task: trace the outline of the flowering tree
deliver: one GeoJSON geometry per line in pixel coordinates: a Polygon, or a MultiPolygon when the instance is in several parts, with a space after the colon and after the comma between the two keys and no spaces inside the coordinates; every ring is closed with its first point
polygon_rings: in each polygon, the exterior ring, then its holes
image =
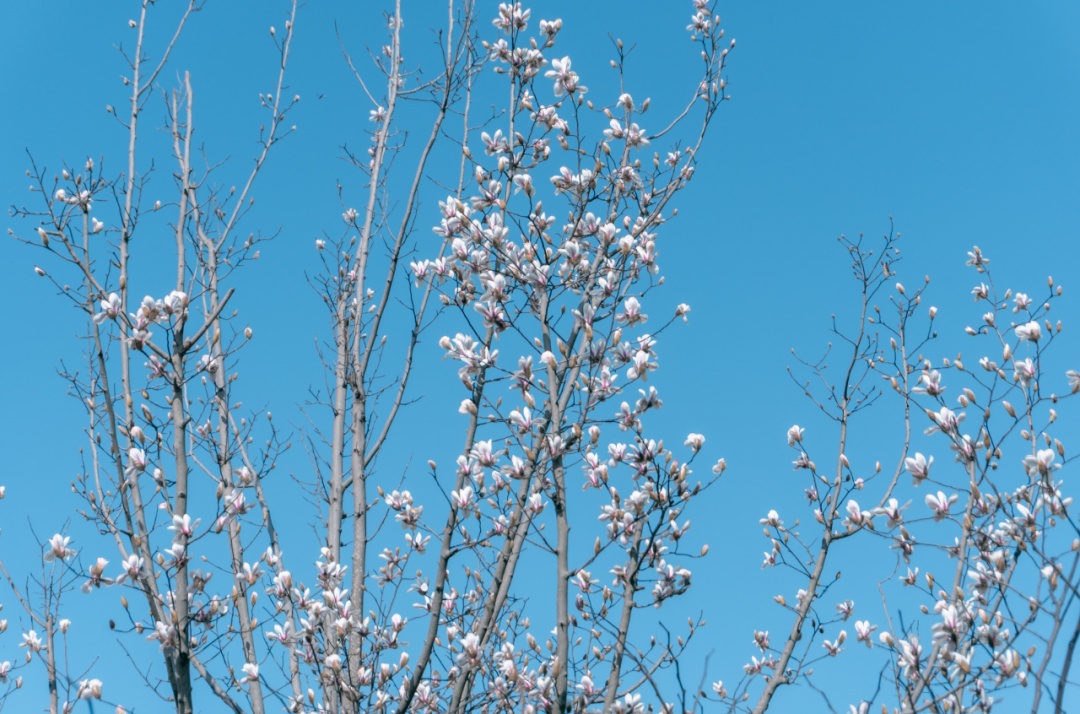
{"type": "Polygon", "coordinates": [[[701,623],[693,619],[677,632],[658,618],[691,584],[691,563],[708,549],[687,539],[689,505],[725,468],[721,459],[703,481],[691,467],[705,440],[696,432],[674,449],[647,425],[662,399],[651,383],[664,330],[690,312],[686,304],[644,311],[650,289],[659,283],[658,246],[676,196],[690,181],[707,129],[726,96],[722,73],[731,47],[709,2],[695,0],[688,33],[701,58],[701,75],[688,82],[686,105],[662,112],[629,92],[624,44],[613,42],[618,90],[591,94],[558,43],[562,20],[535,20],[520,3],[501,4],[492,24],[480,23],[473,3],[449,3],[448,24],[439,34],[440,69],[423,75],[405,61],[401,0],[386,14],[387,39],[368,73],[346,57],[371,105],[369,151],[349,157],[364,179],[359,199],[342,188],[344,229],[315,241],[323,270],[311,280],[328,308],[324,392],[310,416],[312,520],[322,544],[309,553],[276,526],[289,504],[275,501],[264,486],[288,446],[268,412],[243,412],[236,378],[251,330],[233,307],[237,270],[258,257],[262,233],[251,229],[254,184],[274,147],[292,131],[286,119],[299,101],[287,84],[297,4],[270,39],[278,53],[274,89],[258,96],[266,112],[252,166],[233,181],[231,166],[197,161],[195,89],[188,73],[165,95],[173,198],[149,204],[143,194],[153,176],[143,119],[196,4],[186,6],[166,44],[155,51],[144,32],[157,18],[147,0],[130,24],[137,38],[125,83],[131,95],[119,119],[129,140],[124,170],[114,178],[93,158],[53,175],[35,162],[30,171],[39,205],[16,211],[33,227],[16,238],[45,253],[37,272],[86,315],[87,359],[66,376],[88,417],[85,467],[74,485],[102,539],[80,547],[94,557],[84,562],[62,532],[44,544],[45,573],[31,590],[9,575],[8,583],[25,612],[25,664],[0,663],[0,680],[17,688],[17,667],[44,664],[52,711],[71,711],[81,699],[125,699],[120,685],[70,670],[56,655],[69,628],[60,599],[79,581],[86,592],[124,590],[121,629],[136,636],[130,650],[153,647],[159,666],[139,673],[180,712],[194,712],[199,690],[230,711],[644,711],[645,705],[694,710],[706,695],[682,684],[679,656],[701,623]],[[403,483],[379,482],[375,466],[407,406],[414,357],[432,323],[446,332],[437,342],[457,367],[463,447],[454,455],[428,454],[428,473],[408,472],[403,483]],[[437,215],[422,203],[434,157],[454,154],[453,168],[437,215]],[[156,213],[167,214],[172,243],[167,272],[161,248],[142,241],[156,213]],[[493,119],[476,120],[473,102],[491,95],[503,105],[493,119]],[[429,132],[407,145],[401,129],[411,116],[429,132]],[[541,596],[529,574],[541,571],[551,585],[541,596]],[[435,241],[414,231],[424,221],[435,224],[435,241]]]}
{"type": "Polygon", "coordinates": [[[900,254],[891,233],[877,247],[867,240],[840,240],[851,256],[862,299],[853,329],[837,329],[840,369],[829,369],[823,361],[801,363],[814,379],[798,382],[818,409],[835,425],[835,453],[797,424],[786,433],[812,518],[788,524],[775,509],[760,520],[769,541],[763,567],[787,569],[798,589],[793,598],[778,594],[774,600],[791,614],[790,630],[778,640],[763,628],[752,633],[759,652],[745,667],[745,677],[730,692],[719,682],[713,691],[734,710],[766,711],[784,685],[815,684],[814,668],[826,669],[825,659],[852,657],[851,648],[867,648],[880,657],[880,672],[863,690],[822,693],[856,700],[850,711],[861,714],[880,704],[883,711],[990,711],[995,702],[1030,698],[1032,711],[1063,710],[1080,624],[1075,611],[1079,532],[1057,471],[1069,461],[1057,422],[1057,406],[1080,390],[1077,371],[1051,368],[1050,347],[1063,324],[1049,320],[1051,307],[1063,293],[1051,277],[1043,298],[999,286],[991,277],[990,261],[976,246],[967,256],[978,283],[971,292],[982,314],[975,326],[966,328],[976,358],[933,360],[925,354],[935,346],[937,308],[922,304],[930,281],[912,291],[898,281],[890,294],[900,254]],[[903,421],[870,449],[851,440],[851,427],[878,398],[896,397],[903,421]],[[846,595],[840,569],[853,567],[843,550],[863,540],[857,580],[876,579],[881,602],[858,606],[846,595]],[[885,548],[889,556],[868,557],[874,548],[885,548]],[[886,563],[879,573],[866,563],[886,563]]]}
{"type": "Polygon", "coordinates": [[[85,358],[64,376],[86,411],[86,446],[75,492],[99,538],[75,542],[67,525],[40,541],[40,565],[21,573],[0,562],[15,641],[0,637],[0,704],[46,697],[50,711],[75,711],[82,700],[124,703],[133,695],[92,661],[69,612],[77,588],[101,603],[121,602],[114,621],[137,677],[181,713],[211,706],[237,712],[442,711],[764,711],[798,687],[864,711],[989,711],[996,701],[1064,710],[1080,624],[1075,608],[1080,537],[1059,472],[1069,462],[1057,411],[1080,387],[1080,377],[1049,350],[1062,326],[1047,319],[1063,291],[1051,280],[1042,299],[998,286],[980,249],[970,252],[979,317],[967,331],[976,360],[939,359],[937,309],[925,306],[930,281],[913,290],[898,282],[898,236],[843,242],[861,298],[853,322],[838,322],[830,360],[802,361],[793,375],[822,417],[786,432],[806,515],[769,510],[759,520],[768,542],[761,578],[777,582],[778,624],[749,625],[743,645],[754,648],[740,678],[697,686],[712,670],[686,656],[706,618],[673,612],[708,548],[690,528],[691,503],[725,470],[723,459],[701,468],[702,433],[664,439],[654,414],[662,405],[655,378],[667,328],[687,319],[690,307],[658,298],[660,248],[726,90],[727,42],[712,3],[695,0],[687,32],[701,64],[681,106],[655,107],[635,83],[626,46],[612,41],[614,85],[584,75],[559,19],[541,19],[517,2],[489,8],[451,1],[431,56],[409,44],[400,0],[385,14],[386,39],[367,64],[344,57],[367,104],[366,150],[346,153],[360,187],[339,186],[342,222],[314,239],[312,286],[326,307],[313,395],[297,494],[278,483],[291,442],[266,409],[245,410],[243,403],[275,396],[238,380],[254,329],[236,307],[263,242],[253,191],[300,101],[289,80],[297,7],[270,27],[272,90],[257,96],[265,116],[247,169],[200,155],[196,83],[171,67],[197,2],[171,11],[144,0],[129,28],[136,38],[127,76],[128,101],[114,110],[128,146],[119,175],[106,172],[113,159],[88,158],[54,172],[31,161],[32,198],[15,238],[43,255],[36,273],[85,315],[85,358]],[[449,452],[411,441],[420,464],[394,479],[394,447],[414,426],[417,366],[438,344],[443,378],[461,392],[458,410],[439,415],[439,429],[460,430],[461,447],[449,452]],[[833,685],[828,672],[844,661],[867,672],[864,685],[833,685]],[[160,109],[164,91],[164,152],[146,130],[145,112],[160,109]],[[318,544],[295,533],[299,502],[318,544]],[[31,670],[46,683],[42,692],[17,692],[31,670]],[[153,174],[165,155],[173,182],[153,174]],[[168,234],[168,250],[145,239],[168,234]]]}

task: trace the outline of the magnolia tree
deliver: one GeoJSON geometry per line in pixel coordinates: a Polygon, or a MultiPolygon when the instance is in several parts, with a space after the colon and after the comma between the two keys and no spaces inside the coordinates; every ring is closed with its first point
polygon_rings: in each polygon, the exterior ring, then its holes
{"type": "Polygon", "coordinates": [[[807,509],[795,519],[771,509],[760,521],[769,544],[762,567],[789,571],[791,590],[774,598],[793,618],[780,637],[763,627],[753,631],[754,653],[736,686],[714,685],[714,692],[734,710],[766,711],[784,685],[805,684],[829,698],[850,701],[853,714],[872,711],[988,712],[997,701],[1007,707],[1061,711],[1069,693],[1069,674],[1080,635],[1080,613],[1076,612],[1080,534],[1058,470],[1068,462],[1056,408],[1080,389],[1079,372],[1052,367],[1050,349],[1063,324],[1049,316],[1063,289],[1050,277],[1042,295],[1007,288],[992,280],[989,259],[977,246],[968,253],[976,305],[966,332],[971,345],[953,358],[934,358],[937,308],[924,304],[930,278],[914,290],[897,281],[897,236],[889,235],[880,242],[840,240],[850,254],[861,297],[854,326],[836,329],[835,364],[800,362],[809,379],[796,379],[812,402],[834,425],[830,436],[792,425],[786,436],[807,509]],[[858,657],[863,668],[867,656],[878,655],[878,671],[866,670],[865,684],[842,692],[817,688],[814,668],[827,669],[826,660],[858,657]],[[899,411],[901,418],[869,445],[853,442],[851,428],[878,399],[899,411]],[[856,582],[874,579],[878,598],[857,604],[846,592],[852,578],[841,579],[846,549],[858,548],[856,582]]]}
{"type": "Polygon", "coordinates": [[[188,5],[162,47],[149,40],[159,9],[145,0],[130,25],[137,38],[124,82],[130,94],[114,111],[128,139],[122,171],[109,175],[101,157],[53,171],[35,162],[29,170],[36,202],[14,210],[28,228],[14,237],[42,253],[36,272],[86,315],[86,360],[65,376],[87,414],[85,464],[73,487],[100,538],[76,545],[65,531],[43,541],[42,572],[30,578],[4,571],[16,604],[24,654],[6,653],[0,675],[11,699],[47,697],[50,711],[74,711],[82,700],[106,700],[122,712],[126,685],[69,665],[66,609],[75,588],[123,606],[116,627],[141,679],[180,713],[219,707],[236,712],[695,710],[711,695],[686,682],[704,672],[677,659],[700,626],[667,604],[691,587],[691,566],[708,548],[688,534],[687,508],[725,467],[690,468],[705,441],[699,433],[666,442],[647,423],[663,402],[650,381],[665,328],[687,318],[687,305],[644,307],[650,290],[660,283],[658,245],[725,93],[724,68],[730,48],[711,4],[694,0],[687,45],[700,59],[700,74],[686,79],[685,105],[657,108],[625,88],[623,43],[612,41],[617,88],[590,93],[559,38],[562,20],[535,17],[517,2],[486,9],[451,1],[439,39],[439,70],[422,75],[405,57],[401,0],[386,15],[386,41],[368,66],[345,57],[371,107],[368,151],[348,156],[363,178],[363,191],[341,190],[344,226],[313,241],[322,270],[309,280],[327,305],[320,380],[328,386],[307,410],[312,474],[305,477],[321,549],[306,548],[276,526],[297,500],[275,500],[266,485],[289,442],[276,431],[270,411],[245,412],[240,401],[272,400],[237,383],[252,330],[235,309],[236,272],[258,257],[261,242],[252,190],[275,146],[293,130],[288,118],[299,101],[287,82],[297,5],[269,33],[278,55],[253,162],[246,174],[198,154],[196,85],[169,61],[197,4],[188,5]],[[460,452],[415,454],[429,464],[394,481],[379,480],[375,466],[409,408],[411,371],[425,337],[457,365],[462,403],[442,423],[462,431],[460,452]],[[166,133],[150,136],[143,115],[164,91],[166,133]],[[153,174],[154,141],[166,137],[173,181],[153,174]],[[171,248],[145,240],[154,213],[167,214],[171,248]],[[47,690],[16,693],[30,667],[42,667],[47,690]],[[497,97],[495,115],[475,116],[482,97],[497,97]],[[425,203],[435,173],[445,199],[425,203]]]}

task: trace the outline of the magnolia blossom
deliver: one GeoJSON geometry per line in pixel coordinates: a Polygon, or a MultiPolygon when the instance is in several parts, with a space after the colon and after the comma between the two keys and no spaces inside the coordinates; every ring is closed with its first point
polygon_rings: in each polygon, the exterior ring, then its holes
{"type": "Polygon", "coordinates": [[[536,492],[529,495],[527,508],[535,514],[541,513],[546,507],[546,503],[540,493],[536,492]]]}
{"type": "Polygon", "coordinates": [[[1036,378],[1036,368],[1034,363],[1030,357],[1023,360],[1018,360],[1014,362],[1014,379],[1023,386],[1026,387],[1036,378]]]}
{"type": "Polygon", "coordinates": [[[759,523],[766,526],[778,528],[782,526],[783,522],[780,518],[776,510],[770,510],[765,518],[759,519],[759,523]]]}
{"type": "Polygon", "coordinates": [[[623,322],[630,326],[641,324],[647,321],[648,315],[641,312],[640,302],[636,297],[630,296],[624,302],[624,308],[623,312],[617,314],[615,318],[617,322],[623,322]]]}
{"type": "Polygon", "coordinates": [[[554,92],[555,96],[561,96],[566,93],[571,94],[575,92],[585,93],[587,88],[578,84],[579,79],[577,73],[571,70],[571,61],[569,57],[564,57],[560,59],[552,59],[551,64],[552,69],[546,72],[545,75],[548,79],[554,79],[554,92]]]}
{"type": "Polygon", "coordinates": [[[954,494],[947,496],[941,490],[934,494],[927,494],[925,501],[928,506],[933,511],[935,521],[939,521],[949,515],[949,509],[951,505],[956,502],[958,497],[954,494]]]}
{"type": "Polygon", "coordinates": [[[22,641],[19,646],[27,648],[29,651],[37,653],[43,649],[44,645],[40,638],[35,630],[31,629],[22,635],[22,641]]]}
{"type": "Polygon", "coordinates": [[[805,469],[813,469],[813,464],[806,452],[801,452],[799,457],[792,462],[794,470],[805,469]]]}
{"type": "Polygon", "coordinates": [[[658,368],[658,363],[650,361],[651,354],[647,350],[639,350],[633,355],[631,367],[628,368],[626,373],[627,379],[632,380],[639,378],[643,381],[647,381],[649,371],[654,370],[658,368]]]}
{"type": "Polygon", "coordinates": [[[1060,464],[1053,464],[1056,455],[1052,449],[1045,449],[1043,450],[1038,450],[1036,455],[1027,455],[1023,461],[1026,471],[1029,476],[1044,476],[1048,475],[1050,471],[1060,468],[1060,464]]]}
{"type": "Polygon", "coordinates": [[[902,511],[907,508],[910,502],[900,506],[897,498],[890,498],[884,506],[875,509],[875,515],[884,515],[888,520],[888,528],[894,528],[902,523],[903,519],[902,511]]]}
{"type": "MultiPolygon", "coordinates": [[[[917,638],[913,637],[909,640],[900,640],[898,644],[900,648],[899,658],[899,662],[903,675],[908,678],[913,679],[919,675],[920,664],[922,649],[917,638]]],[[[882,633],[883,636],[889,633],[882,633]]]]}
{"type": "Polygon", "coordinates": [[[927,413],[935,425],[926,430],[927,434],[939,431],[947,435],[955,435],[958,429],[958,425],[965,417],[965,413],[956,414],[951,410],[946,407],[942,407],[937,413],[928,410],[927,413]]]}
{"type": "Polygon", "coordinates": [[[691,23],[686,26],[686,30],[690,31],[695,39],[700,34],[708,33],[711,27],[711,15],[707,12],[707,8],[699,8],[691,19],[691,23]]]}
{"type": "Polygon", "coordinates": [[[789,446],[793,446],[797,443],[801,443],[803,438],[804,429],[796,425],[792,425],[787,432],[787,441],[789,446]]]}
{"type": "Polygon", "coordinates": [[[868,527],[873,528],[872,518],[874,514],[870,511],[861,510],[859,504],[852,499],[847,502],[846,509],[848,516],[845,522],[848,526],[855,527],[866,525],[868,527]]]}
{"type": "Polygon", "coordinates": [[[135,580],[139,575],[142,570],[144,559],[136,554],[130,554],[123,562],[124,571],[116,578],[115,582],[119,584],[128,579],[135,580]]]}
{"type": "Polygon", "coordinates": [[[625,139],[628,146],[632,148],[635,147],[648,145],[649,141],[646,137],[644,131],[635,123],[630,123],[624,127],[617,119],[610,119],[609,128],[603,131],[604,136],[609,140],[614,140],[625,139]]]}
{"type": "Polygon", "coordinates": [[[967,253],[968,258],[965,265],[975,267],[978,272],[984,272],[985,268],[991,261],[983,256],[982,252],[978,246],[974,246],[972,250],[967,253]]]}
{"type": "Polygon", "coordinates": [[[597,690],[591,678],[584,674],[575,688],[582,691],[583,694],[587,697],[591,697],[596,694],[597,690]]]}
{"type": "Polygon", "coordinates": [[[959,610],[955,604],[949,604],[941,609],[942,621],[934,624],[932,628],[935,642],[944,641],[950,643],[955,643],[965,629],[966,613],[961,606],[959,610]]]}
{"type": "Polygon", "coordinates": [[[553,42],[555,36],[562,28],[563,22],[561,18],[557,18],[550,21],[542,19],[539,24],[540,32],[548,37],[548,43],[553,42]]]}
{"type": "Polygon", "coordinates": [[[100,324],[107,320],[114,320],[123,312],[122,307],[121,300],[118,294],[114,292],[109,294],[108,298],[100,301],[102,311],[93,316],[93,320],[96,324],[100,324]]]}
{"type": "Polygon", "coordinates": [[[451,491],[451,502],[458,508],[464,509],[468,510],[471,506],[474,493],[472,486],[466,486],[459,490],[455,490],[451,491]]]}
{"type": "Polygon", "coordinates": [[[64,561],[75,556],[78,552],[73,549],[68,547],[71,539],[58,533],[53,535],[48,542],[49,549],[44,553],[44,560],[47,562],[52,562],[56,560],[64,561]]]}
{"type": "Polygon", "coordinates": [[[167,316],[175,316],[180,317],[185,314],[189,302],[189,298],[187,294],[181,291],[174,290],[161,300],[161,310],[167,316]]]}
{"type": "Polygon", "coordinates": [[[196,519],[192,521],[190,514],[174,514],[172,517],[172,524],[167,529],[174,531],[174,540],[179,541],[194,536],[194,529],[200,524],[200,519],[196,519]]]}
{"type": "Polygon", "coordinates": [[[855,622],[855,629],[857,637],[857,641],[862,642],[869,648],[872,647],[871,636],[877,627],[864,620],[860,620],[855,622]]]}
{"type": "Polygon", "coordinates": [[[508,33],[514,30],[522,31],[526,29],[531,13],[530,9],[523,9],[520,2],[515,2],[511,3],[500,3],[497,17],[491,22],[495,27],[503,31],[508,33]]]}
{"type": "Polygon", "coordinates": [[[81,587],[82,592],[87,593],[93,589],[101,587],[103,585],[111,585],[114,581],[103,576],[104,571],[109,561],[102,557],[98,557],[95,562],[89,569],[89,577],[81,587]]]}
{"type": "Polygon", "coordinates": [[[101,699],[102,695],[102,688],[103,684],[101,679],[93,679],[81,680],[79,683],[77,697],[84,700],[93,699],[101,699]]]}
{"type": "Polygon", "coordinates": [[[1065,373],[1067,378],[1071,392],[1075,394],[1080,390],[1080,371],[1073,370],[1069,370],[1065,373]]]}
{"type": "Polygon", "coordinates": [[[841,630],[835,641],[824,640],[822,647],[826,649],[829,656],[835,656],[843,650],[842,645],[845,641],[847,636],[846,630],[841,630]]]}
{"type": "Polygon", "coordinates": [[[1043,567],[1040,572],[1045,579],[1049,582],[1051,589],[1056,589],[1062,569],[1061,565],[1055,563],[1043,567]]]}
{"type": "Polygon", "coordinates": [[[702,447],[705,441],[705,437],[701,434],[695,433],[690,433],[683,444],[688,447],[696,454],[702,447]]]}
{"type": "Polygon", "coordinates": [[[257,664],[248,662],[243,665],[242,670],[244,672],[244,676],[239,681],[240,684],[244,684],[258,680],[259,676],[259,668],[257,664]]]}
{"type": "Polygon", "coordinates": [[[914,484],[917,485],[929,476],[929,471],[934,459],[933,455],[928,458],[917,451],[914,457],[909,457],[905,459],[905,467],[913,477],[914,484]]]}
{"type": "Polygon", "coordinates": [[[128,465],[125,470],[125,476],[130,478],[146,469],[148,462],[147,457],[144,451],[136,447],[132,447],[128,453],[128,465]]]}
{"type": "Polygon", "coordinates": [[[1041,337],[1041,327],[1037,321],[1030,321],[1030,322],[1020,325],[1015,328],[1015,333],[1019,339],[1023,341],[1038,342],[1041,337]]]}
{"type": "Polygon", "coordinates": [[[929,396],[937,397],[944,393],[945,389],[940,383],[941,377],[941,373],[937,370],[932,370],[923,373],[920,377],[919,382],[920,386],[914,388],[913,392],[926,394],[929,396]]]}

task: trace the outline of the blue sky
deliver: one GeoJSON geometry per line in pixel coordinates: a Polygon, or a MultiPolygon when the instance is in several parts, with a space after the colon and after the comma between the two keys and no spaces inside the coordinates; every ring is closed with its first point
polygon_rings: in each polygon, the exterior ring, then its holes
{"type": "MultiPolygon", "coordinates": [[[[961,329],[979,317],[967,294],[975,280],[962,262],[973,243],[991,257],[999,281],[1039,295],[1049,272],[1068,288],[1077,269],[1075,200],[1080,190],[1080,93],[1080,6],[1068,3],[835,3],[727,3],[719,7],[726,29],[738,42],[728,72],[730,101],[719,114],[692,185],[678,200],[679,216],[665,229],[660,263],[668,284],[650,299],[657,314],[682,301],[692,305],[690,324],[665,333],[655,382],[666,400],[662,427],[674,440],[694,430],[707,435],[706,457],[726,457],[730,469],[698,508],[699,536],[713,544],[713,558],[696,568],[695,593],[682,607],[709,617],[710,678],[736,679],[738,666],[753,653],[749,622],[780,632],[790,624],[770,600],[794,582],[773,570],[762,572],[757,520],[770,508],[795,513],[803,487],[794,483],[783,435],[792,422],[814,424],[813,409],[787,376],[791,347],[816,355],[829,339],[830,315],[851,316],[856,292],[836,236],[886,233],[891,215],[903,237],[901,279],[912,285],[933,277],[929,300],[940,307],[942,341],[933,354],[952,356],[964,347],[961,329]]],[[[313,346],[323,313],[304,276],[317,268],[314,238],[339,228],[338,180],[359,204],[361,177],[340,159],[342,146],[364,146],[368,103],[351,79],[334,37],[334,21],[354,54],[379,41],[377,15],[362,3],[318,2],[300,8],[290,87],[304,98],[292,118],[299,130],[278,148],[256,189],[255,226],[280,234],[242,278],[237,302],[256,332],[242,376],[250,406],[265,404],[298,430],[305,422],[297,407],[322,380],[313,346]]],[[[123,64],[113,45],[134,41],[125,21],[137,11],[117,3],[16,3],[7,10],[0,37],[0,203],[34,205],[26,187],[27,150],[51,169],[103,156],[115,172],[121,168],[124,132],[103,109],[124,103],[123,64]]],[[[0,333],[7,336],[0,401],[7,457],[0,479],[7,487],[0,552],[9,564],[26,567],[37,557],[22,551],[28,519],[43,538],[78,517],[66,486],[78,469],[83,415],[56,372],[61,360],[77,365],[82,319],[32,273],[41,256],[9,239],[0,248],[8,305],[0,314],[0,333]]],[[[259,120],[257,93],[271,87],[274,63],[266,27],[282,23],[281,3],[211,1],[195,18],[163,82],[190,67],[202,113],[198,133],[214,160],[231,156],[225,176],[243,174],[259,120]]],[[[609,33],[636,45],[630,64],[631,92],[662,106],[685,96],[685,80],[695,58],[684,36],[691,3],[635,0],[618,5],[555,1],[535,3],[533,17],[563,17],[561,45],[596,96],[611,89],[609,33]]],[[[456,370],[440,359],[431,339],[414,387],[426,399],[414,409],[430,439],[397,443],[402,473],[409,461],[452,460],[461,438],[454,419],[456,370]]],[[[424,12],[405,19],[413,41],[427,42],[424,12]]],[[[891,436],[868,428],[861,433],[869,459],[875,446],[891,436]]],[[[438,191],[429,192],[420,225],[436,222],[438,191]]],[[[820,705],[803,690],[787,692],[779,704],[820,705]]],[[[0,659],[14,656],[15,628],[0,639],[0,659]]],[[[303,474],[307,458],[296,448],[286,469],[303,474]]],[[[147,113],[150,128],[162,125],[159,101],[147,113]]],[[[33,227],[9,217],[5,226],[27,234],[33,227]]],[[[416,9],[441,9],[441,3],[419,2],[416,9]]],[[[1077,354],[1072,339],[1059,352],[1077,354]]],[[[167,192],[167,167],[157,179],[167,192]]]]}

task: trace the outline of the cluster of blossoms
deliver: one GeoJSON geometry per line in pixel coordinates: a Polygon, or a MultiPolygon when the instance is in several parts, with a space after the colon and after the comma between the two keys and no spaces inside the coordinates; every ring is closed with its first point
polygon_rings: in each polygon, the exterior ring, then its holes
{"type": "MultiPolygon", "coordinates": [[[[128,322],[131,332],[128,342],[132,349],[143,350],[152,339],[150,328],[156,324],[167,324],[171,321],[181,322],[186,318],[189,299],[186,293],[174,290],[162,299],[156,300],[150,296],[145,296],[134,314],[130,312],[128,322]]],[[[122,315],[121,298],[114,292],[100,302],[101,311],[93,315],[93,321],[98,324],[117,319],[122,315]]]]}

